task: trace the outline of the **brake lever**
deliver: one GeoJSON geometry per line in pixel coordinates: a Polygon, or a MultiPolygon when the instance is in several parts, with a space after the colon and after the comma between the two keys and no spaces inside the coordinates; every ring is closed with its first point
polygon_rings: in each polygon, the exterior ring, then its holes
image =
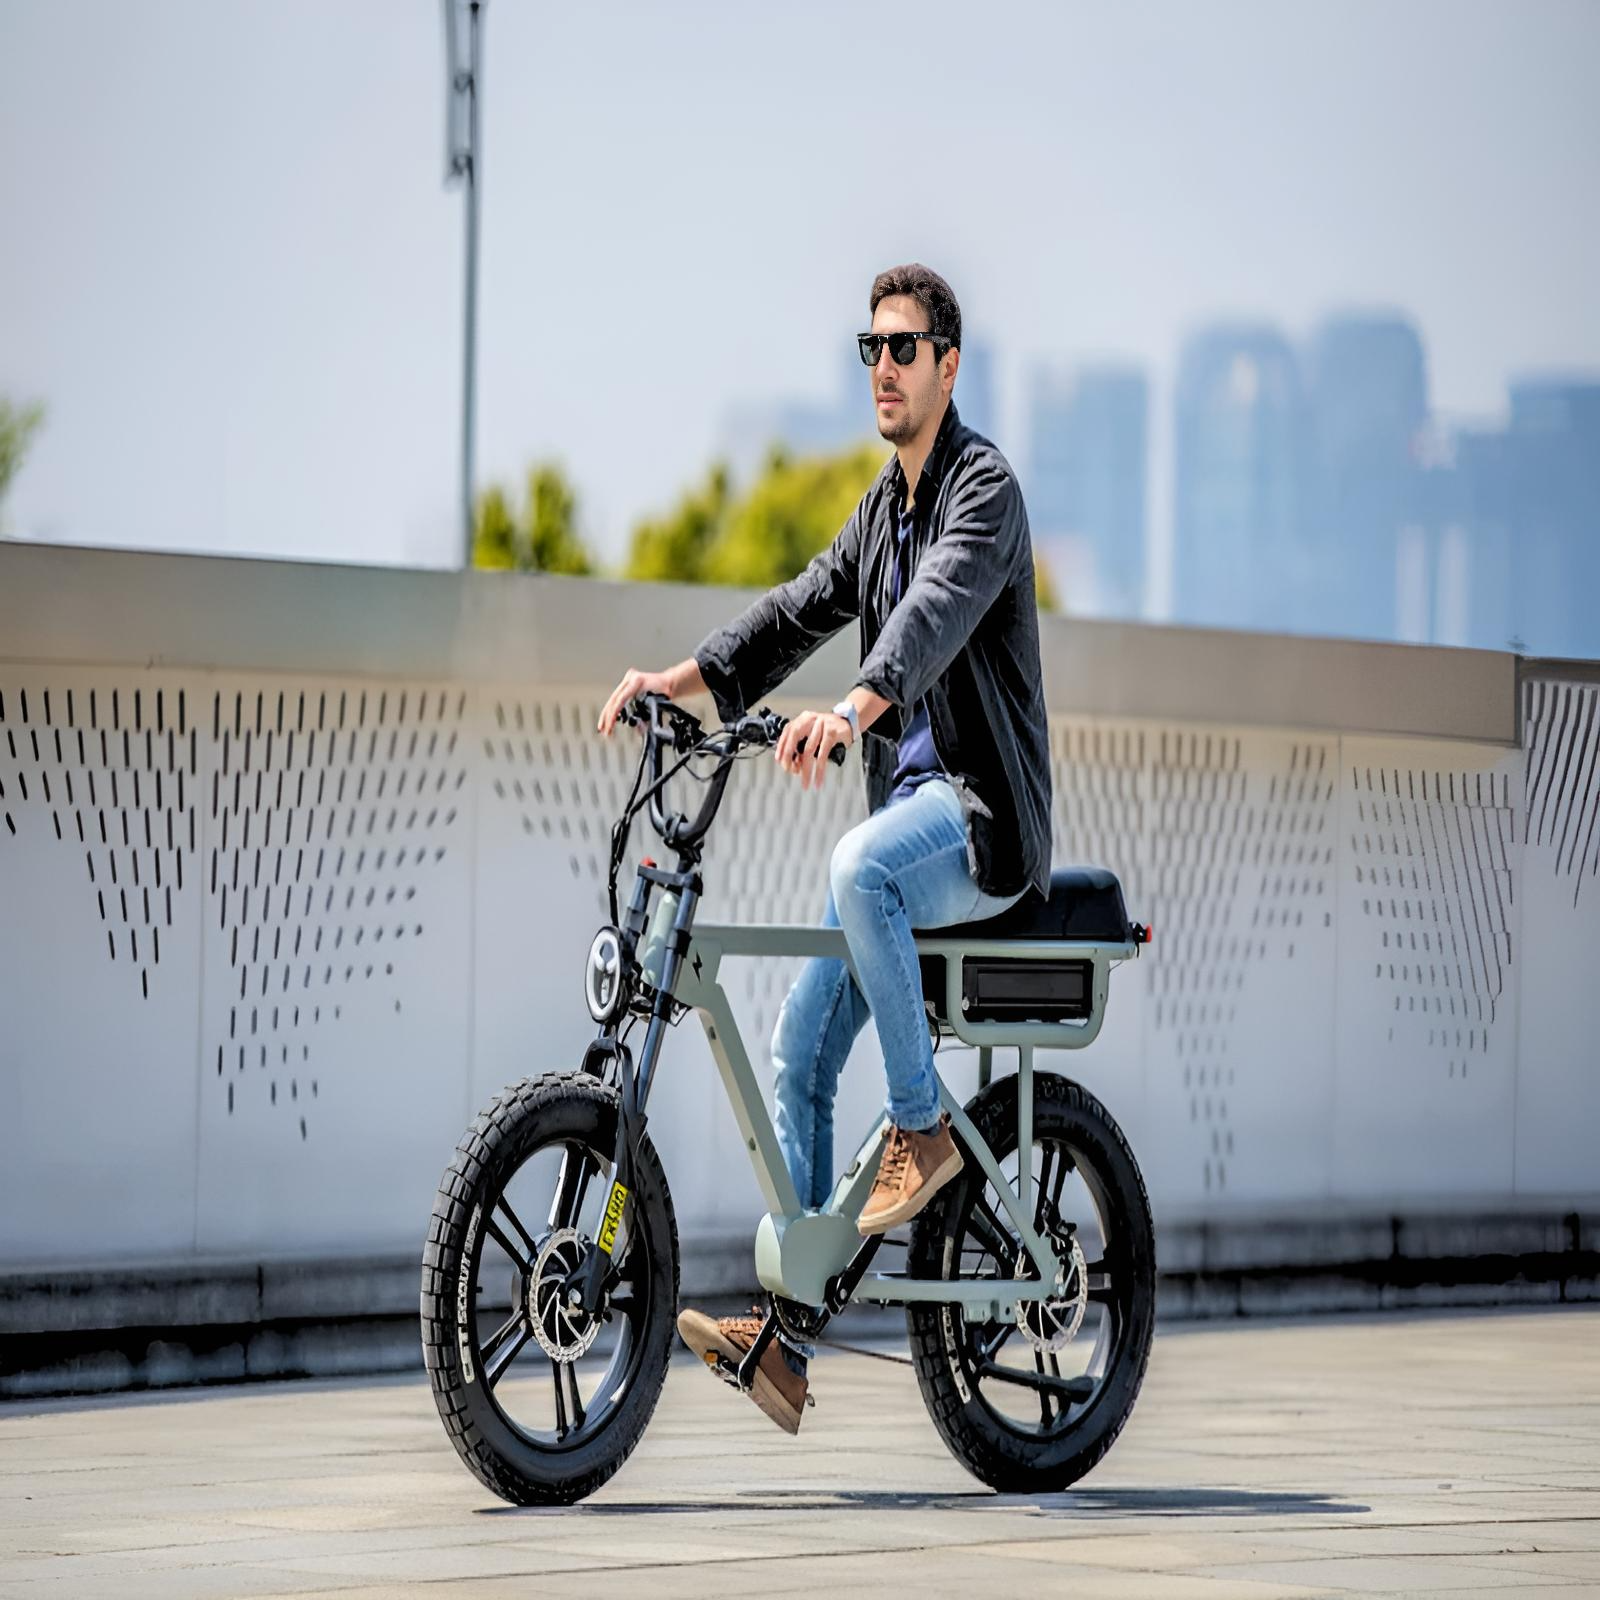
{"type": "MultiPolygon", "coordinates": [[[[790,719],[763,706],[754,719],[760,723],[769,743],[775,745],[790,719]]],[[[847,756],[848,746],[836,743],[829,752],[829,761],[836,765],[843,765],[847,756]]],[[[806,742],[802,739],[797,746],[797,753],[803,754],[806,742]]]]}

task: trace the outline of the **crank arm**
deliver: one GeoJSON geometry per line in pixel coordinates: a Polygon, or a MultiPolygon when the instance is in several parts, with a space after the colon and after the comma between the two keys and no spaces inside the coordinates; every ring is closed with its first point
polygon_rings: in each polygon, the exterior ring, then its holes
{"type": "Polygon", "coordinates": [[[766,1350],[779,1330],[776,1312],[769,1307],[768,1313],[750,1349],[739,1363],[735,1378],[736,1386],[747,1393],[752,1390],[755,1376],[766,1350]]]}

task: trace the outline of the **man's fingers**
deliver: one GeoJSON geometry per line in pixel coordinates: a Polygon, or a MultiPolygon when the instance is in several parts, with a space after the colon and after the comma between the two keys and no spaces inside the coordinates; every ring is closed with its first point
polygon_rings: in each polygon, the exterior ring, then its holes
{"type": "Polygon", "coordinates": [[[840,742],[830,731],[823,713],[806,710],[787,723],[774,750],[775,758],[783,769],[800,777],[803,788],[821,788],[826,780],[828,758],[834,746],[840,742]]]}
{"type": "Polygon", "coordinates": [[[817,787],[821,788],[827,780],[831,750],[838,741],[830,736],[824,735],[818,752],[817,777],[817,787]]]}
{"type": "Polygon", "coordinates": [[[620,689],[614,689],[603,707],[599,725],[602,732],[609,732],[615,717],[620,689]]]}
{"type": "Polygon", "coordinates": [[[775,754],[780,766],[786,770],[795,770],[796,750],[802,733],[805,720],[809,713],[801,713],[799,717],[791,720],[785,727],[780,737],[775,754]]]}
{"type": "Polygon", "coordinates": [[[813,730],[812,721],[809,712],[803,724],[793,730],[791,756],[796,771],[803,771],[806,758],[806,749],[813,730]]]}
{"type": "Polygon", "coordinates": [[[814,787],[820,790],[823,786],[827,777],[828,756],[834,741],[824,732],[820,720],[814,735],[815,748],[813,765],[814,777],[814,787]]]}
{"type": "Polygon", "coordinates": [[[609,733],[614,724],[623,705],[631,698],[640,676],[636,669],[630,669],[608,700],[602,712],[599,727],[602,732],[609,733]]]}
{"type": "Polygon", "coordinates": [[[630,670],[616,693],[616,704],[613,711],[613,723],[617,720],[637,693],[639,674],[630,670]]]}

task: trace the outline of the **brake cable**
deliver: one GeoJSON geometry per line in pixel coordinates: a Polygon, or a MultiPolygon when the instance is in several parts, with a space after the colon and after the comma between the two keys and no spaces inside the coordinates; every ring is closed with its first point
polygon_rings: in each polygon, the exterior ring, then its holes
{"type": "MultiPolygon", "coordinates": [[[[701,783],[712,782],[721,764],[746,760],[768,747],[755,740],[741,737],[741,728],[746,721],[761,722],[765,732],[768,713],[747,713],[737,722],[704,734],[651,784],[641,792],[640,786],[645,774],[649,752],[642,750],[630,792],[622,814],[613,826],[608,874],[608,899],[613,924],[619,923],[617,884],[634,817],[662,790],[669,780],[685,770],[690,778],[701,783]],[[719,765],[705,773],[694,771],[689,765],[696,757],[709,754],[718,757],[719,765]],[[731,747],[719,747],[719,741],[732,740],[731,747]]],[[[649,733],[647,728],[643,737],[648,741],[649,733]]]]}
{"type": "MultiPolygon", "coordinates": [[[[633,819],[666,784],[670,779],[682,772],[695,757],[711,753],[723,760],[740,759],[737,743],[732,750],[717,749],[716,741],[725,735],[737,737],[734,730],[720,729],[700,740],[646,789],[640,791],[648,757],[648,751],[641,751],[631,790],[623,811],[612,829],[610,860],[608,864],[608,896],[612,922],[618,924],[617,883],[633,819]]],[[[699,782],[709,782],[714,774],[701,775],[691,769],[688,775],[699,782]]]]}

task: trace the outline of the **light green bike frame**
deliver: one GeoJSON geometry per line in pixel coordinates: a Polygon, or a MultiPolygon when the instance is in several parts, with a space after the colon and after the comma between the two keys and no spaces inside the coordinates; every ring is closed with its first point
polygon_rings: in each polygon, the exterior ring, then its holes
{"type": "MultiPolygon", "coordinates": [[[[874,1183],[888,1120],[883,1118],[864,1141],[820,1212],[802,1208],[727,995],[717,979],[723,956],[821,956],[839,959],[855,970],[843,931],[835,928],[779,924],[737,925],[707,923],[694,926],[673,996],[698,1012],[769,1212],[758,1226],[755,1249],[758,1280],[770,1291],[806,1305],[824,1305],[828,1281],[846,1267],[863,1243],[855,1223],[874,1183]]],[[[930,935],[915,940],[920,953],[944,957],[946,995],[944,1031],[979,1050],[980,1083],[988,1083],[995,1046],[1015,1046],[1018,1052],[1018,1150],[1032,1148],[1034,1049],[1078,1049],[1095,1041],[1103,1021],[1112,966],[1137,954],[1135,943],[944,939],[930,935]],[[969,1022],[961,1015],[962,956],[1077,959],[1092,962],[1091,1006],[1086,1020],[1070,1022],[969,1022]]],[[[1065,1265],[1033,1227],[1032,1163],[1018,1161],[1019,1181],[1013,1186],[969,1117],[940,1077],[940,1102],[996,1192],[1038,1276],[1012,1279],[923,1280],[890,1273],[865,1273],[851,1299],[880,1304],[923,1302],[961,1305],[968,1319],[1013,1319],[1018,1304],[1054,1296],[1065,1265]]],[[[639,954],[642,970],[657,983],[681,897],[670,889],[659,896],[639,954]]]]}

